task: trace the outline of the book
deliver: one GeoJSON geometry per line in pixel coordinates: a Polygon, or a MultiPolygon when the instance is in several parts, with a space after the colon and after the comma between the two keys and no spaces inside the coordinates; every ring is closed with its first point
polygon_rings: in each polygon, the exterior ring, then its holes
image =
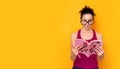
{"type": "MultiPolygon", "coordinates": [[[[102,49],[103,41],[101,40],[93,40],[89,42],[85,40],[81,39],[76,39],[75,44],[75,46],[81,46],[81,50],[80,48],[79,53],[81,53],[87,56],[88,57],[89,57],[93,54],[97,54],[98,53],[94,50],[96,46],[97,46],[102,49]]],[[[78,56],[80,57],[79,54],[78,56]]]]}

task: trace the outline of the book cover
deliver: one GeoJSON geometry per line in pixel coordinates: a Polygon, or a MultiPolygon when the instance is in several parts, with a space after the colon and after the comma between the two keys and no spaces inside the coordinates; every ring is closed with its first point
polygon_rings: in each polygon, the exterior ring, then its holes
{"type": "Polygon", "coordinates": [[[75,44],[75,46],[81,46],[81,50],[80,48],[79,52],[82,53],[88,57],[93,54],[97,54],[95,50],[94,50],[96,46],[97,46],[102,49],[103,41],[101,40],[93,40],[89,42],[85,40],[81,39],[76,39],[75,44]]]}

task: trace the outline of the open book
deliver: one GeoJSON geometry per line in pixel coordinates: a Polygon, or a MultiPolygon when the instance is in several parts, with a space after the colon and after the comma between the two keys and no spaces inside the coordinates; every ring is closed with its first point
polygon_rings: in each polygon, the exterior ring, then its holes
{"type": "Polygon", "coordinates": [[[93,40],[89,42],[85,40],[81,39],[76,39],[75,46],[82,46],[82,47],[79,52],[82,53],[88,57],[93,54],[97,54],[95,50],[94,50],[96,46],[97,46],[102,49],[103,42],[101,41],[103,40],[93,40]]]}

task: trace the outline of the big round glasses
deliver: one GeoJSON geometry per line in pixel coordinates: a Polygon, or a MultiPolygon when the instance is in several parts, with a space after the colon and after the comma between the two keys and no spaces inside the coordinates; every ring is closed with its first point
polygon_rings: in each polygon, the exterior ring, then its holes
{"type": "Polygon", "coordinates": [[[90,25],[92,25],[94,20],[93,19],[85,20],[87,19],[82,19],[81,22],[84,26],[85,25],[88,23],[90,25]]]}

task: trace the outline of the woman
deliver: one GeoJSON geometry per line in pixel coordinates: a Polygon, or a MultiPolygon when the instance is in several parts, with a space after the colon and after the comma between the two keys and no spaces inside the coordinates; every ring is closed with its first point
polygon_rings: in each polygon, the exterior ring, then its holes
{"type": "Polygon", "coordinates": [[[102,40],[102,35],[94,30],[93,28],[92,30],[92,26],[94,22],[94,18],[95,14],[92,8],[85,6],[80,12],[81,16],[81,20],[82,28],[77,31],[77,32],[72,34],[71,41],[71,45],[72,43],[71,48],[71,60],[75,61],[74,62],[73,65],[73,69],[98,69],[98,60],[102,59],[104,56],[104,50],[98,47],[99,46],[95,47],[94,51],[95,50],[97,53],[98,54],[93,54],[89,57],[87,57],[83,54],[79,53],[79,50],[83,49],[80,47],[82,46],[75,46],[75,40],[78,39],[83,39],[89,42],[93,40],[102,40]],[[80,56],[80,57],[78,56],[79,54],[80,56]]]}

